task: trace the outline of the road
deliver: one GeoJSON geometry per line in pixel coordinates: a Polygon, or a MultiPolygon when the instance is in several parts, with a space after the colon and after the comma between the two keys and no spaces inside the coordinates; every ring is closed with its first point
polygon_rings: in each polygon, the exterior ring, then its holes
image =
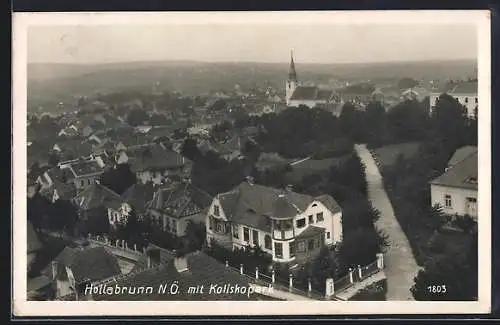
{"type": "Polygon", "coordinates": [[[365,166],[366,175],[368,187],[368,195],[373,207],[380,211],[380,219],[376,222],[376,227],[382,231],[388,236],[389,246],[384,253],[384,261],[385,267],[384,271],[387,277],[388,289],[387,296],[387,300],[406,301],[414,300],[410,290],[413,285],[415,276],[417,275],[419,268],[414,257],[408,240],[397,220],[391,203],[384,188],[382,178],[378,168],[371,154],[365,145],[356,145],[355,149],[365,166]]]}

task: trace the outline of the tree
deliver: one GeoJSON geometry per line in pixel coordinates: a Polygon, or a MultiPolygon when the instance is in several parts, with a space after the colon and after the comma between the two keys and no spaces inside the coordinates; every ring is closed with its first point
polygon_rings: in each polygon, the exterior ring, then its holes
{"type": "Polygon", "coordinates": [[[416,300],[421,301],[473,301],[477,300],[478,290],[478,258],[477,233],[475,233],[472,238],[470,245],[466,251],[456,251],[452,254],[440,255],[430,260],[425,266],[423,270],[420,270],[415,278],[415,282],[410,291],[416,300]]]}
{"type": "Polygon", "coordinates": [[[195,161],[199,160],[202,156],[202,154],[197,146],[197,143],[195,139],[190,138],[186,138],[183,143],[181,150],[181,154],[189,159],[193,161],[195,161]]]}
{"type": "Polygon", "coordinates": [[[412,78],[407,77],[400,79],[398,82],[398,88],[402,90],[415,87],[418,85],[418,81],[412,78]]]}
{"type": "Polygon", "coordinates": [[[149,121],[149,116],[145,110],[139,108],[135,108],[130,110],[127,116],[127,123],[133,126],[137,126],[142,125],[145,121],[149,121]]]}
{"type": "Polygon", "coordinates": [[[154,113],[149,120],[150,121],[150,125],[157,126],[169,125],[169,121],[167,118],[164,114],[162,114],[154,113]]]}
{"type": "Polygon", "coordinates": [[[130,170],[130,165],[126,164],[118,164],[115,169],[110,169],[105,172],[101,175],[100,183],[120,195],[127,189],[131,186],[136,183],[137,180],[135,174],[130,170]]]}
{"type": "Polygon", "coordinates": [[[376,147],[380,146],[383,142],[385,137],[386,125],[386,110],[380,102],[376,101],[372,101],[367,105],[366,110],[364,114],[364,121],[363,125],[365,132],[364,136],[367,143],[369,147],[376,147]]]}
{"type": "Polygon", "coordinates": [[[198,223],[191,221],[189,221],[186,227],[185,232],[185,245],[186,249],[190,252],[200,250],[205,242],[206,238],[206,228],[204,223],[198,223]]]}
{"type": "Polygon", "coordinates": [[[356,142],[362,140],[362,134],[360,128],[362,124],[362,114],[352,103],[348,102],[343,107],[341,113],[339,117],[340,130],[342,134],[352,139],[356,142]]]}
{"type": "Polygon", "coordinates": [[[76,230],[76,226],[78,219],[78,212],[76,207],[69,201],[60,199],[54,202],[53,206],[52,225],[52,229],[62,231],[67,233],[74,236],[76,230]]]}
{"type": "Polygon", "coordinates": [[[396,143],[412,141],[421,141],[425,139],[427,134],[426,132],[429,128],[428,119],[428,114],[424,107],[416,100],[407,100],[402,102],[391,108],[387,114],[387,126],[390,136],[390,143],[396,143]]]}
{"type": "Polygon", "coordinates": [[[311,261],[303,265],[298,271],[295,277],[298,285],[307,290],[307,284],[310,279],[311,281],[311,285],[313,289],[324,293],[326,281],[329,278],[337,279],[339,272],[339,265],[338,256],[335,250],[330,250],[328,247],[324,246],[321,250],[317,257],[316,257],[311,261]]]}

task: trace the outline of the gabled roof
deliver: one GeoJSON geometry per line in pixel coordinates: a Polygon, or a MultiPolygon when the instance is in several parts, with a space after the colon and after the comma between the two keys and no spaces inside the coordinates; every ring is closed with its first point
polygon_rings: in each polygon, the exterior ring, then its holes
{"type": "Polygon", "coordinates": [[[449,92],[451,94],[476,94],[477,96],[478,90],[478,82],[476,81],[474,82],[461,82],[455,85],[449,92]]]}
{"type": "Polygon", "coordinates": [[[105,207],[106,208],[108,207],[115,208],[121,204],[122,200],[121,196],[105,186],[97,183],[93,183],[86,189],[77,195],[74,200],[78,208],[82,210],[88,210],[105,207]]]}
{"type": "Polygon", "coordinates": [[[300,86],[296,88],[291,97],[291,100],[314,100],[316,99],[316,95],[318,91],[318,88],[313,86],[300,86]]]}
{"type": "Polygon", "coordinates": [[[179,286],[179,291],[177,295],[160,293],[155,289],[152,294],[143,295],[123,293],[115,295],[97,294],[93,296],[93,300],[133,301],[147,300],[148,301],[164,301],[168,300],[175,301],[236,300],[270,300],[257,294],[236,294],[232,293],[211,294],[209,290],[211,285],[249,286],[253,281],[232,268],[227,268],[224,264],[201,252],[194,252],[186,255],[188,270],[179,274],[171,260],[161,266],[163,267],[149,269],[118,280],[117,285],[121,287],[148,286],[155,288],[176,281],[179,286]],[[189,287],[196,287],[204,285],[205,291],[196,294],[188,293],[189,287]]]}
{"type": "Polygon", "coordinates": [[[247,182],[243,182],[229,192],[219,194],[217,197],[226,216],[230,220],[240,223],[254,226],[258,226],[259,229],[266,230],[269,223],[267,218],[280,219],[289,219],[306,210],[309,205],[316,200],[321,202],[334,213],[340,211],[340,207],[330,195],[323,195],[316,198],[311,196],[294,192],[277,189],[256,184],[251,184],[247,182]]]}
{"type": "Polygon", "coordinates": [[[81,177],[85,176],[90,175],[100,174],[104,172],[104,168],[100,166],[98,162],[95,160],[81,160],[70,164],[70,169],[72,170],[75,177],[81,177]]]}
{"type": "Polygon", "coordinates": [[[478,150],[476,146],[464,146],[458,149],[457,149],[448,162],[448,167],[449,167],[453,166],[462,161],[466,158],[473,154],[477,154],[478,150]]]}
{"type": "Polygon", "coordinates": [[[131,166],[131,170],[134,172],[159,169],[170,169],[184,167],[184,160],[181,154],[174,151],[167,149],[160,144],[153,144],[133,151],[134,153],[129,154],[129,162],[131,166]]]}
{"type": "Polygon", "coordinates": [[[87,279],[93,281],[97,281],[121,274],[121,270],[115,256],[110,253],[103,247],[90,247],[86,248],[72,247],[66,247],[55,259],[58,265],[58,273],[60,277],[65,278],[64,266],[70,268],[74,276],[76,282],[81,282],[87,279]]]}
{"type": "Polygon", "coordinates": [[[155,192],[154,186],[150,183],[143,184],[141,183],[136,183],[127,189],[122,195],[122,199],[130,205],[138,212],[143,212],[145,209],[147,203],[152,200],[155,192]]]}
{"type": "Polygon", "coordinates": [[[477,190],[478,186],[478,158],[477,152],[470,155],[461,161],[449,168],[440,176],[430,182],[431,184],[436,185],[469,189],[477,190]]]}
{"type": "Polygon", "coordinates": [[[180,218],[202,212],[207,206],[207,202],[211,202],[211,198],[209,195],[194,187],[189,182],[176,182],[163,188],[158,189],[155,193],[152,200],[147,205],[148,208],[164,212],[174,217],[180,218]]]}

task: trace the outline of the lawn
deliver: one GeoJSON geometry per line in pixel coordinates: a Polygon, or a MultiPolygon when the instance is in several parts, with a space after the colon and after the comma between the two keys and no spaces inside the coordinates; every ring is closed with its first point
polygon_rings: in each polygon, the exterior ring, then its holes
{"type": "Polygon", "coordinates": [[[372,150],[375,159],[380,167],[384,167],[391,166],[395,163],[398,156],[401,155],[405,158],[410,158],[414,156],[418,153],[420,146],[420,142],[406,142],[408,143],[394,144],[385,146],[378,148],[372,150]]]}
{"type": "Polygon", "coordinates": [[[298,182],[302,180],[306,176],[314,174],[320,174],[327,173],[331,167],[336,166],[344,159],[350,155],[346,156],[316,160],[310,159],[300,163],[293,166],[292,165],[292,169],[286,176],[287,181],[292,182],[298,182]]]}

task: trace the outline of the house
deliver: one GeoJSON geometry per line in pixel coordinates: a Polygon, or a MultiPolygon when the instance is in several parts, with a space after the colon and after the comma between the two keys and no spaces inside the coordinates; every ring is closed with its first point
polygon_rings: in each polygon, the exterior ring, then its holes
{"type": "Polygon", "coordinates": [[[162,184],[168,175],[189,175],[190,171],[190,162],[177,152],[168,149],[161,144],[154,144],[138,149],[133,154],[128,154],[128,162],[130,165],[132,172],[136,174],[138,181],[144,184],[150,182],[157,184],[162,184]]]}
{"type": "Polygon", "coordinates": [[[76,194],[76,188],[74,184],[74,174],[68,169],[61,169],[58,167],[54,167],[47,170],[41,175],[37,178],[36,182],[40,187],[40,194],[51,202],[55,202],[60,199],[65,200],[71,200],[76,194]]]}
{"type": "Polygon", "coordinates": [[[84,190],[96,182],[105,171],[105,166],[103,161],[101,157],[93,157],[90,159],[79,159],[66,165],[61,165],[61,169],[68,169],[72,172],[73,176],[72,180],[76,189],[78,192],[84,190]]]}
{"type": "Polygon", "coordinates": [[[215,242],[230,249],[234,247],[259,246],[265,252],[272,256],[273,261],[286,263],[293,262],[300,263],[316,256],[324,245],[334,245],[342,241],[342,212],[340,207],[330,195],[323,195],[316,197],[297,193],[292,191],[291,187],[282,190],[255,184],[250,176],[247,181],[242,183],[229,192],[218,194],[213,200],[206,217],[207,243],[215,242]]]}
{"type": "Polygon", "coordinates": [[[429,97],[431,112],[434,109],[441,94],[445,93],[451,96],[456,99],[458,103],[459,103],[465,107],[467,112],[467,115],[471,118],[475,116],[479,101],[478,100],[478,83],[476,78],[475,80],[463,81],[457,83],[453,83],[448,85],[439,92],[435,92],[431,93],[429,97]]]}
{"type": "Polygon", "coordinates": [[[121,196],[105,186],[98,183],[93,183],[83,191],[76,196],[73,201],[79,210],[80,220],[85,223],[97,223],[102,224],[102,218],[106,217],[111,227],[115,226],[117,222],[124,220],[129,214],[131,209],[129,205],[122,200],[121,196]]]}
{"type": "Polygon", "coordinates": [[[51,279],[56,288],[56,297],[61,297],[69,295],[75,295],[79,290],[82,285],[98,281],[120,275],[121,271],[116,257],[102,247],[76,246],[78,247],[65,247],[64,249],[42,273],[51,279]]]}
{"type": "Polygon", "coordinates": [[[101,290],[97,285],[92,291],[92,300],[97,301],[219,301],[224,300],[243,301],[276,300],[266,296],[264,291],[249,293],[248,288],[254,281],[250,278],[229,267],[202,252],[197,251],[181,256],[174,254],[152,245],[148,249],[147,264],[139,271],[133,272],[128,276],[121,277],[111,285],[106,285],[109,289],[103,286],[101,290]],[[170,294],[170,283],[178,284],[178,294],[170,294]],[[108,294],[115,285],[122,289],[119,294],[108,294]],[[240,288],[238,291],[230,292],[230,288],[240,288]],[[137,290],[141,290],[142,294],[137,294],[137,290]],[[241,288],[245,288],[244,293],[241,288]]]}
{"type": "Polygon", "coordinates": [[[421,101],[425,99],[426,97],[430,95],[430,92],[426,89],[422,87],[413,87],[405,90],[401,93],[401,99],[402,101],[409,100],[414,100],[421,101]]]}
{"type": "Polygon", "coordinates": [[[468,146],[458,149],[450,159],[447,167],[444,173],[430,182],[431,194],[431,201],[433,206],[439,205],[447,215],[458,216],[468,215],[477,221],[478,212],[477,209],[478,173],[478,156],[477,147],[468,146]]]}
{"type": "Polygon", "coordinates": [[[39,239],[30,221],[28,219],[27,224],[27,264],[28,272],[30,272],[32,266],[36,259],[37,254],[42,248],[42,244],[39,239]]]}
{"type": "Polygon", "coordinates": [[[211,196],[187,182],[176,182],[164,187],[159,188],[154,194],[153,199],[146,204],[147,213],[151,220],[165,231],[167,231],[179,237],[184,236],[187,225],[191,222],[203,223],[205,220],[207,208],[210,204],[211,200],[211,196]]]}
{"type": "Polygon", "coordinates": [[[142,217],[146,215],[146,207],[147,203],[151,201],[155,193],[158,188],[152,183],[147,183],[145,184],[139,183],[134,184],[122,193],[121,197],[123,201],[128,203],[135,211],[138,217],[142,217]]]}

